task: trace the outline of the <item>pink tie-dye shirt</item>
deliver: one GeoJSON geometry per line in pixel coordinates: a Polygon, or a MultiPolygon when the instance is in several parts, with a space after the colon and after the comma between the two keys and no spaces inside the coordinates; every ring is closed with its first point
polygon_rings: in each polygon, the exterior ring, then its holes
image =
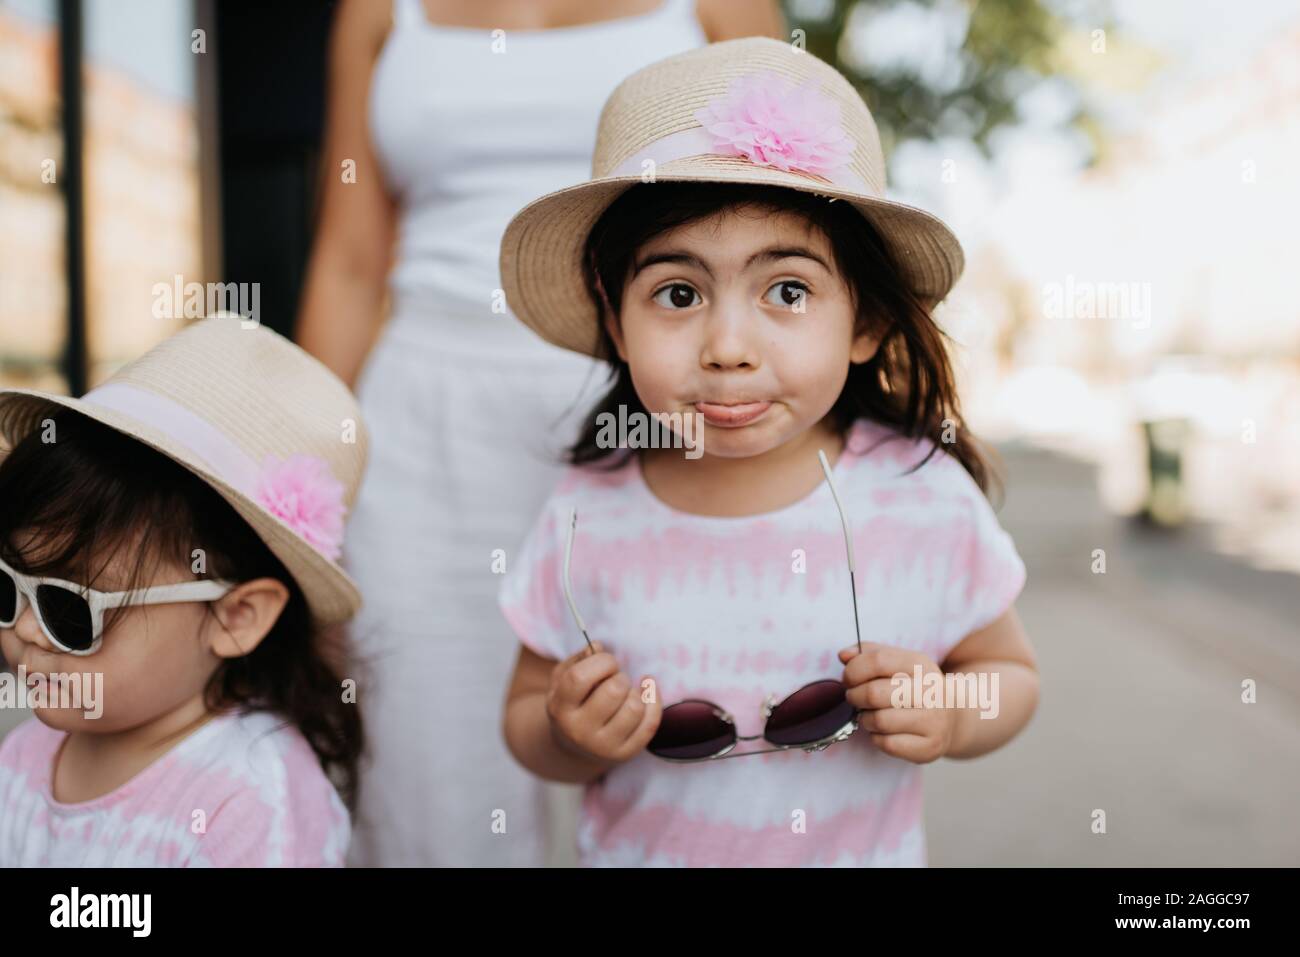
{"type": "MultiPolygon", "coordinates": [[[[614,472],[570,468],[507,571],[500,595],[501,610],[525,646],[558,661],[584,647],[563,595],[561,573],[570,507],[578,508],[578,523],[571,568],[574,598],[592,636],[614,654],[633,683],[648,674],[665,704],[696,697],[714,702],[734,716],[740,736],[762,734],[761,704],[771,694],[779,700],[809,682],[843,675],[837,651],[854,643],[853,611],[841,521],[826,483],[791,506],[753,517],[708,517],[679,512],[650,492],[635,458],[614,472]]],[[[689,764],[670,763],[644,752],[586,787],[579,827],[579,858],[584,865],[735,866],[924,866],[921,767],[878,752],[862,731],[820,753],[791,751],[689,764]]],[[[940,451],[915,472],[907,472],[932,446],[902,439],[881,427],[860,419],[832,471],[853,531],[862,639],[920,650],[939,663],[966,635],[993,622],[1011,607],[1025,580],[1024,565],[982,493],[956,460],[940,451]]],[[[755,750],[760,742],[742,742],[736,750],[755,750]]]]}
{"type": "Polygon", "coordinates": [[[31,718],[0,739],[0,867],[31,866],[151,867],[188,866],[342,866],[350,835],[350,822],[344,806],[301,732],[270,713],[217,715],[123,785],[108,794],[83,803],[56,802],[51,791],[52,768],[66,735],[31,718]]]}

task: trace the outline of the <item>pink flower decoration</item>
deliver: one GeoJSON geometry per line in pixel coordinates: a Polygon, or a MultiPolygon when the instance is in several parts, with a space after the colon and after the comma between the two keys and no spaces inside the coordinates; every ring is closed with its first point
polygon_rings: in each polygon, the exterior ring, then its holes
{"type": "Polygon", "coordinates": [[[715,98],[695,113],[695,117],[715,140],[714,149],[722,155],[743,156],[755,164],[823,176],[846,166],[856,145],[841,126],[838,103],[817,88],[813,80],[798,88],[769,70],[742,76],[733,82],[727,94],[715,98]]]}
{"type": "Polygon", "coordinates": [[[337,560],[341,555],[345,510],[343,484],[333,477],[327,462],[315,456],[297,454],[279,462],[269,455],[265,460],[257,492],[257,500],[273,514],[281,519],[318,551],[331,560],[337,560]]]}

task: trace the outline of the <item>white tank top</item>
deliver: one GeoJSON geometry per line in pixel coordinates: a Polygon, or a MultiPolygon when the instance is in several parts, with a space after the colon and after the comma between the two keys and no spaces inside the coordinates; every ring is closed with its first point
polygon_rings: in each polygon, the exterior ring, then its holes
{"type": "Polygon", "coordinates": [[[394,23],[376,64],[369,96],[370,134],[387,187],[399,202],[397,258],[390,279],[395,323],[438,324],[458,337],[521,344],[532,335],[507,312],[493,312],[493,296],[500,287],[499,244],[509,219],[532,198],[588,178],[600,109],[618,82],[644,65],[708,42],[695,16],[695,0],[668,0],[649,13],[578,26],[541,30],[508,30],[498,37],[486,29],[437,26],[428,21],[420,0],[394,0],[394,23]]]}

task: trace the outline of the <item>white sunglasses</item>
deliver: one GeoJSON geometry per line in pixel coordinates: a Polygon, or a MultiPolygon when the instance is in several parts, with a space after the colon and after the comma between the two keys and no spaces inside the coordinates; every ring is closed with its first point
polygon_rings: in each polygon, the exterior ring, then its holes
{"type": "Polygon", "coordinates": [[[63,652],[78,656],[91,655],[101,647],[104,610],[117,607],[217,600],[235,587],[235,583],[211,579],[148,587],[131,591],[103,592],[60,579],[28,576],[16,571],[0,559],[0,627],[12,628],[22,614],[26,602],[31,604],[43,632],[52,643],[63,652]]]}

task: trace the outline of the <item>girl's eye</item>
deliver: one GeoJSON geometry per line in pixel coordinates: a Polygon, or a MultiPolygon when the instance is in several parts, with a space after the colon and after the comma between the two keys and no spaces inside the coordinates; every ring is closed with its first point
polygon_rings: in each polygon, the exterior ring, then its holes
{"type": "Polygon", "coordinates": [[[665,287],[654,294],[653,301],[666,308],[675,309],[684,309],[696,304],[699,300],[698,293],[687,284],[677,283],[665,287]]]}
{"type": "Polygon", "coordinates": [[[788,308],[793,308],[803,302],[808,292],[807,286],[797,281],[783,281],[775,284],[768,290],[764,297],[766,301],[772,304],[788,308]],[[773,298],[773,293],[776,293],[776,298],[773,298]]]}

